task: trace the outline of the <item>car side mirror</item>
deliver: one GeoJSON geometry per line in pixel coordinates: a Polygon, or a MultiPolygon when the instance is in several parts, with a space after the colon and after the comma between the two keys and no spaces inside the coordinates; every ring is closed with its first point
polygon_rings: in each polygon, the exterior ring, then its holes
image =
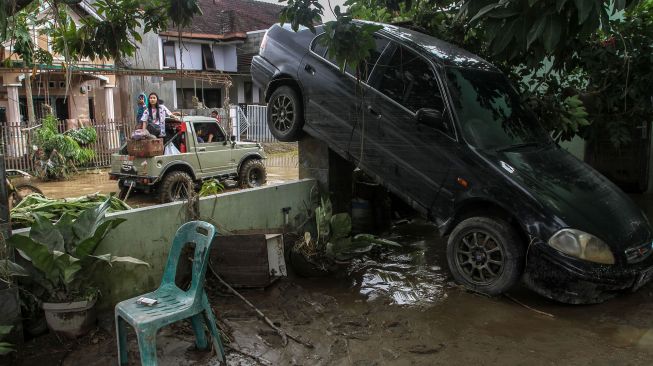
{"type": "Polygon", "coordinates": [[[231,142],[235,142],[236,141],[236,137],[235,135],[231,135],[230,140],[231,142]]]}
{"type": "Polygon", "coordinates": [[[415,117],[418,123],[430,127],[441,129],[444,121],[442,112],[435,109],[425,108],[420,108],[416,113],[415,117]]]}

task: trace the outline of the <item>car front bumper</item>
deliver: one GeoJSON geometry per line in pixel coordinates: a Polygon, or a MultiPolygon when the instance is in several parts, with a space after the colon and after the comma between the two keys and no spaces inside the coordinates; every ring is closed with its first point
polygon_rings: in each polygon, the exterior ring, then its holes
{"type": "Polygon", "coordinates": [[[529,248],[526,266],[523,278],[526,285],[534,291],[546,297],[562,302],[576,304],[602,302],[624,291],[635,291],[645,285],[653,279],[653,255],[640,263],[620,265],[604,265],[585,262],[567,257],[548,247],[544,244],[534,244],[529,248]]]}

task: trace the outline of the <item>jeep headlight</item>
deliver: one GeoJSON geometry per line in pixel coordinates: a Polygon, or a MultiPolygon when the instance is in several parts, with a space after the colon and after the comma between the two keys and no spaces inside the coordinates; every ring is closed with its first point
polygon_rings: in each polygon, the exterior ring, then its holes
{"type": "Polygon", "coordinates": [[[576,229],[562,229],[555,234],[549,239],[548,244],[552,247],[561,252],[574,257],[588,261],[605,264],[614,264],[615,260],[611,250],[602,240],[592,235],[576,229]]]}

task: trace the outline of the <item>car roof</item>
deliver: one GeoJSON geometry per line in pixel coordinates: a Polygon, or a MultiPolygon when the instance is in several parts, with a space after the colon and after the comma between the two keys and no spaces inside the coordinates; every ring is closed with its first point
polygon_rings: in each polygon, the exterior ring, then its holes
{"type": "Polygon", "coordinates": [[[357,20],[354,22],[361,23],[378,25],[384,27],[378,32],[389,36],[415,49],[430,58],[443,65],[461,67],[481,69],[491,71],[498,71],[498,69],[490,63],[482,58],[464,49],[434,37],[406,28],[388,24],[361,20],[357,20]]]}

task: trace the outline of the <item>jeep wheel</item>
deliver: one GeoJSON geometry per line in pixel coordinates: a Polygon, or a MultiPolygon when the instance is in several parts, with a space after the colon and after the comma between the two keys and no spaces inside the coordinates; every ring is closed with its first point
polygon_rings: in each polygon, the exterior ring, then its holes
{"type": "Polygon", "coordinates": [[[180,171],[175,171],[165,175],[163,179],[159,190],[160,192],[160,202],[164,203],[183,200],[189,197],[190,191],[194,189],[194,183],[191,177],[187,173],[180,171]]]}
{"type": "Polygon", "coordinates": [[[302,129],[304,123],[303,116],[303,112],[300,98],[294,90],[288,86],[281,86],[274,91],[269,99],[268,108],[268,126],[273,136],[279,140],[285,142],[297,141],[301,135],[302,129]]]}
{"type": "Polygon", "coordinates": [[[265,184],[267,175],[265,167],[260,159],[251,159],[242,164],[239,173],[239,184],[241,188],[253,188],[261,186],[265,184]]]}
{"type": "Polygon", "coordinates": [[[520,242],[519,236],[507,222],[501,219],[485,217],[473,217],[460,222],[455,228],[449,237],[447,247],[447,258],[450,270],[455,280],[472,290],[489,295],[498,295],[507,291],[519,281],[522,275],[524,264],[524,244],[520,242]]]}

